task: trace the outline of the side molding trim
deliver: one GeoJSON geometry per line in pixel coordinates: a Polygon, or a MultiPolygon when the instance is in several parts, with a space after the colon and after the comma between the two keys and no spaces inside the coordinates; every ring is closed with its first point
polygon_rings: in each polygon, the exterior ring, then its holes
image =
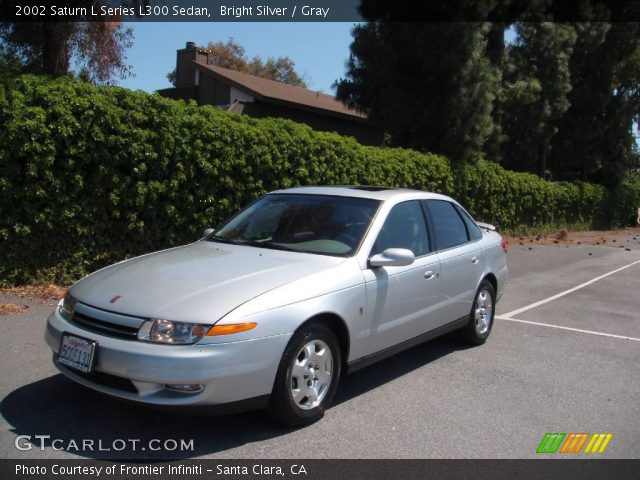
{"type": "Polygon", "coordinates": [[[348,363],[347,368],[347,373],[352,373],[379,361],[394,355],[400,352],[415,346],[464,327],[469,321],[469,316],[465,316],[435,329],[408,340],[396,345],[358,359],[348,363]]]}

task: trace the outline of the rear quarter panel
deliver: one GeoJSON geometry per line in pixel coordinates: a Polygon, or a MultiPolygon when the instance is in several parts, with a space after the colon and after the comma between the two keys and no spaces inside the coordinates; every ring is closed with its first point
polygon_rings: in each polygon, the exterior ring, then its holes
{"type": "Polygon", "coordinates": [[[483,247],[482,251],[483,269],[483,278],[492,273],[497,279],[496,301],[500,299],[504,292],[506,284],[508,280],[508,270],[506,254],[502,249],[501,244],[502,236],[494,231],[487,231],[482,228],[483,236],[483,247]]]}

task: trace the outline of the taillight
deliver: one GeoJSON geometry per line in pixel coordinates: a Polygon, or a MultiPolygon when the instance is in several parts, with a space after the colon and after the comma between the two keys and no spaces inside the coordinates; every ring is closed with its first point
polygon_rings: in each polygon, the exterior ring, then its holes
{"type": "Polygon", "coordinates": [[[501,239],[501,247],[505,254],[507,253],[507,244],[505,239],[501,239]]]}

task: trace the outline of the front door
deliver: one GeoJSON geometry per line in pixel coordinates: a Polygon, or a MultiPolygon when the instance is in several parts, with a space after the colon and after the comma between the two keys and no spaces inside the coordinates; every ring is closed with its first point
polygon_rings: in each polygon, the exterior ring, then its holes
{"type": "Polygon", "coordinates": [[[435,328],[438,324],[438,300],[442,294],[439,287],[440,263],[429,239],[424,213],[419,201],[407,201],[395,205],[390,211],[372,249],[370,256],[381,253],[388,248],[405,248],[411,250],[416,257],[415,262],[407,266],[392,266],[366,269],[365,274],[370,341],[366,350],[368,354],[394,346],[435,328]]]}

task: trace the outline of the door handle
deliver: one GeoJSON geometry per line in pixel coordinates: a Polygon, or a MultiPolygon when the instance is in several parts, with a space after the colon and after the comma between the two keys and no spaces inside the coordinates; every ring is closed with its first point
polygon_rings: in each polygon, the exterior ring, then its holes
{"type": "Polygon", "coordinates": [[[427,280],[432,278],[436,275],[435,274],[433,271],[429,270],[430,271],[425,272],[424,276],[427,280]]]}
{"type": "Polygon", "coordinates": [[[476,256],[475,256],[471,258],[471,262],[474,264],[478,264],[479,260],[480,259],[476,256]]]}

